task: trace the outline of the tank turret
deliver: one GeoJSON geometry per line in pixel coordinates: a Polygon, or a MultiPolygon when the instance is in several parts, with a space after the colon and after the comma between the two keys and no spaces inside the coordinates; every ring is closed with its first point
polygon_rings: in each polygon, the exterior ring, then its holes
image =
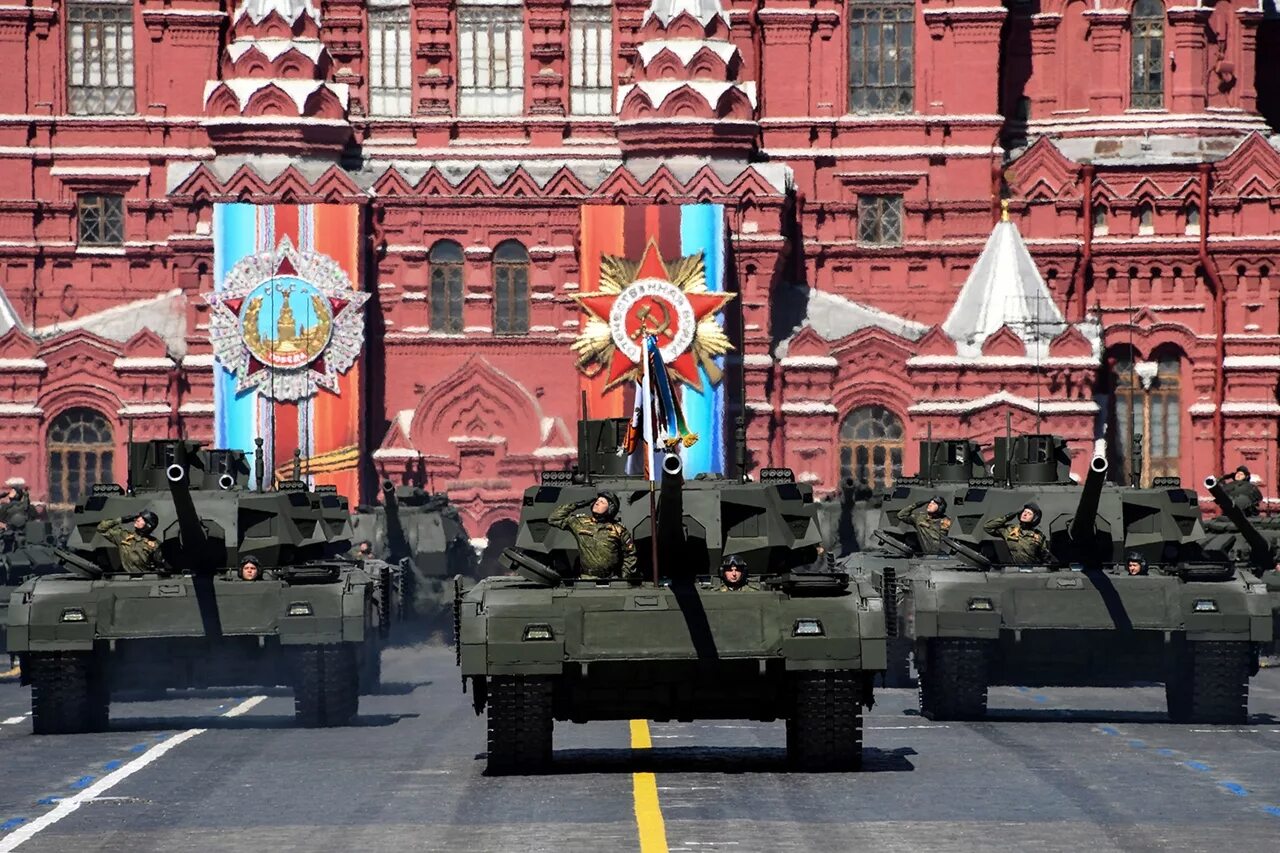
{"type": "Polygon", "coordinates": [[[1014,486],[1057,484],[1070,484],[1070,457],[1067,451],[1067,441],[1060,436],[1043,434],[1021,435],[996,437],[995,444],[993,475],[997,481],[1002,481],[1014,486]]]}
{"type": "Polygon", "coordinates": [[[1245,541],[1247,548],[1238,550],[1237,554],[1243,557],[1259,573],[1269,570],[1274,566],[1276,561],[1273,555],[1273,546],[1234,502],[1223,486],[1215,477],[1209,476],[1204,481],[1206,487],[1225,516],[1245,541]]]}
{"type": "Polygon", "coordinates": [[[399,503],[394,483],[390,480],[384,480],[382,484],[383,504],[385,509],[387,562],[396,563],[410,555],[410,549],[400,515],[399,503]]]}

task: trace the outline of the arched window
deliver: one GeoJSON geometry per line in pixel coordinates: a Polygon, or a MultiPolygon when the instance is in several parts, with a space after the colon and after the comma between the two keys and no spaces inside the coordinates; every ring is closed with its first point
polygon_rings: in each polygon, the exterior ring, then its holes
{"type": "Polygon", "coordinates": [[[901,474],[903,451],[903,424],[897,416],[881,406],[865,406],[853,410],[843,421],[840,432],[841,479],[850,479],[874,488],[890,487],[901,474]]]}
{"type": "Polygon", "coordinates": [[[852,0],[849,4],[849,113],[879,113],[912,112],[914,97],[914,71],[913,50],[915,3],[904,0],[852,0]]]}
{"type": "Polygon", "coordinates": [[[528,333],[528,291],[529,259],[525,248],[518,241],[510,240],[498,245],[494,253],[494,330],[496,334],[519,335],[528,333]]]}
{"type": "Polygon", "coordinates": [[[1114,363],[1115,400],[1112,425],[1113,455],[1122,462],[1121,481],[1131,483],[1134,433],[1142,436],[1141,455],[1142,485],[1149,485],[1153,477],[1180,475],[1181,397],[1180,393],[1181,363],[1180,353],[1172,350],[1157,351],[1153,360],[1134,362],[1132,351],[1126,349],[1116,354],[1114,363]]]}
{"type": "Polygon", "coordinates": [[[1154,222],[1154,209],[1150,203],[1146,202],[1141,204],[1138,209],[1138,231],[1139,235],[1151,235],[1155,233],[1154,222]]]}
{"type": "Polygon", "coordinates": [[[1198,235],[1200,232],[1200,211],[1198,205],[1192,203],[1187,206],[1185,210],[1185,233],[1189,235],[1198,235]]]}
{"type": "Polygon", "coordinates": [[[449,240],[440,240],[432,248],[429,256],[430,274],[430,325],[433,330],[451,333],[463,332],[463,270],[464,256],[460,244],[449,240]]]}
{"type": "Polygon", "coordinates": [[[1131,109],[1162,109],[1164,105],[1164,37],[1165,11],[1162,0],[1137,0],[1133,8],[1131,24],[1132,42],[1131,69],[1131,109]]]}
{"type": "Polygon", "coordinates": [[[1105,236],[1109,233],[1108,220],[1108,211],[1105,205],[1099,204],[1093,208],[1092,215],[1092,220],[1093,234],[1096,236],[1105,236]]]}
{"type": "Polygon", "coordinates": [[[47,440],[49,497],[50,504],[77,504],[88,493],[95,483],[112,482],[115,446],[110,424],[102,414],[90,408],[72,408],[61,413],[50,426],[47,440]]]}

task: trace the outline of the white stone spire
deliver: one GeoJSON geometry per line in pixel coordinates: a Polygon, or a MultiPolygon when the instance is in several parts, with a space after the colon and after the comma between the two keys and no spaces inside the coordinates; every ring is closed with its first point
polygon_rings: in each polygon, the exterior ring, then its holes
{"type": "Polygon", "coordinates": [[[273,11],[277,12],[284,21],[292,23],[304,14],[309,15],[319,24],[320,14],[318,9],[311,0],[246,0],[240,6],[235,17],[237,21],[246,14],[255,24],[260,22],[273,11]]]}
{"type": "Polygon", "coordinates": [[[0,284],[0,335],[4,334],[14,327],[22,328],[22,323],[7,295],[2,284],[0,284]]]}
{"type": "Polygon", "coordinates": [[[959,355],[978,356],[985,340],[1007,325],[1026,344],[1028,357],[1043,354],[1047,349],[1047,343],[1067,329],[1064,318],[1042,278],[1014,223],[1009,221],[1006,213],[995,227],[942,327],[943,331],[956,342],[959,355]]]}
{"type": "Polygon", "coordinates": [[[652,0],[644,18],[645,23],[654,15],[666,26],[681,13],[685,11],[705,26],[714,18],[719,16],[727,26],[731,22],[718,0],[652,0]]]}

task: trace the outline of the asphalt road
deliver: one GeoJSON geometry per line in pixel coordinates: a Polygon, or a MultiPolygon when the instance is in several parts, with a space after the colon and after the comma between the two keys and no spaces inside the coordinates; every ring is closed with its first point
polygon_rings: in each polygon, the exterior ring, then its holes
{"type": "Polygon", "coordinates": [[[214,692],[114,703],[111,732],[90,736],[32,737],[26,688],[0,682],[0,851],[382,851],[762,851],[821,850],[952,851],[1003,849],[1046,851],[1275,851],[1280,843],[1280,670],[1266,670],[1253,682],[1250,725],[1242,727],[1173,726],[1165,721],[1161,689],[995,689],[989,721],[935,725],[917,716],[911,690],[882,691],[866,723],[866,772],[847,776],[785,773],[782,724],[562,724],[557,730],[555,772],[538,778],[490,778],[483,776],[484,725],[460,690],[450,650],[422,648],[387,652],[384,695],[362,698],[359,724],[345,729],[303,730],[293,727],[291,696],[214,692]]]}

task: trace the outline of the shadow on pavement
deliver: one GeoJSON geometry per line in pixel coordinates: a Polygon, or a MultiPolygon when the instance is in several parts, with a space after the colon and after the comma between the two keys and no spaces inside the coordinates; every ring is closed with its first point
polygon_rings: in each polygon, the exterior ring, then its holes
{"type": "MultiPolygon", "coordinates": [[[[545,771],[545,775],[600,774],[645,772],[660,773],[694,772],[730,774],[755,773],[795,773],[788,764],[785,749],[760,747],[658,747],[644,750],[618,749],[579,749],[559,750],[554,753],[552,765],[545,771]]],[[[890,750],[864,747],[862,773],[889,772],[909,772],[916,769],[908,758],[917,754],[913,748],[906,747],[890,750]]],[[[484,760],[485,753],[476,755],[477,760],[484,760]]]]}
{"type": "MultiPolygon", "coordinates": [[[[294,715],[246,715],[238,717],[211,716],[171,717],[147,717],[116,719],[111,720],[108,732],[120,732],[171,731],[177,729],[199,728],[212,730],[305,729],[296,722],[294,715]]],[[[401,714],[378,714],[360,715],[347,726],[331,727],[335,729],[352,728],[374,728],[391,726],[404,719],[414,719],[420,715],[414,713],[401,714]]]]}
{"type": "MultiPolygon", "coordinates": [[[[1214,724],[1174,724],[1165,711],[1135,711],[1092,709],[1045,709],[988,709],[986,717],[976,722],[1052,722],[1148,724],[1209,726],[1214,724]]],[[[1267,724],[1277,721],[1272,714],[1252,714],[1244,725],[1267,724]]]]}
{"type": "Polygon", "coordinates": [[[432,686],[433,682],[432,680],[410,682],[400,681],[382,682],[378,690],[371,695],[400,696],[409,695],[419,688],[432,686]]]}
{"type": "Polygon", "coordinates": [[[112,702],[134,702],[177,701],[195,699],[244,699],[250,696],[260,695],[268,697],[292,697],[292,688],[282,686],[270,687],[240,686],[242,687],[223,687],[188,689],[132,689],[113,691],[112,702]]]}

